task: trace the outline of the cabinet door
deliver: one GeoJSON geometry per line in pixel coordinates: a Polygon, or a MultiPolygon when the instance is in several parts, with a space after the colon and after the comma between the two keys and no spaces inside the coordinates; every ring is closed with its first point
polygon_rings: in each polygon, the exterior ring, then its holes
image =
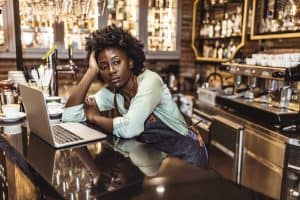
{"type": "Polygon", "coordinates": [[[266,195],[275,199],[279,199],[281,191],[282,177],[284,164],[285,148],[285,144],[283,141],[262,132],[258,132],[250,129],[246,129],[245,135],[244,158],[242,172],[242,185],[266,195]]]}

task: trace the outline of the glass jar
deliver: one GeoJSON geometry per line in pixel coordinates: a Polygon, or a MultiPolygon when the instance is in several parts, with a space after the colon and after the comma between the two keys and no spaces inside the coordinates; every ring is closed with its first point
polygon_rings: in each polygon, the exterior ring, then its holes
{"type": "Polygon", "coordinates": [[[13,104],[16,103],[16,94],[13,87],[13,82],[10,80],[3,80],[1,81],[0,82],[0,95],[1,105],[9,104],[13,104]]]}

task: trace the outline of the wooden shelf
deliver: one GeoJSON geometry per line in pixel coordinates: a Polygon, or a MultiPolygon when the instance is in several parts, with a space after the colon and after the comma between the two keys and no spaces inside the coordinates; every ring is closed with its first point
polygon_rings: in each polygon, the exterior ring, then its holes
{"type": "MultiPolygon", "coordinates": [[[[247,18],[248,10],[248,0],[239,1],[239,2],[235,1],[220,5],[205,5],[205,0],[195,0],[194,3],[193,11],[192,34],[192,43],[191,45],[195,55],[195,59],[198,61],[203,61],[220,63],[225,62],[234,58],[239,49],[243,47],[245,43],[246,37],[247,18]],[[212,38],[200,36],[200,29],[201,29],[200,25],[203,24],[204,17],[204,13],[209,11],[205,8],[209,8],[209,10],[215,9],[219,9],[221,5],[225,11],[224,5],[232,7],[236,7],[240,6],[242,9],[242,18],[241,35],[236,35],[228,37],[212,37],[212,38]],[[205,48],[203,44],[210,41],[219,41],[224,44],[224,49],[229,49],[229,45],[228,41],[232,39],[234,39],[235,51],[231,53],[229,58],[220,59],[211,57],[207,57],[203,55],[204,49],[205,48]]],[[[209,48],[214,48],[214,45],[209,45],[209,48]]]]}
{"type": "MultiPolygon", "coordinates": [[[[264,4],[265,1],[259,0],[253,0],[252,6],[253,10],[252,21],[251,31],[250,38],[252,40],[273,39],[293,38],[295,38],[300,37],[300,29],[298,30],[288,30],[273,32],[269,31],[264,33],[259,33],[260,29],[262,29],[262,25],[261,23],[264,18],[265,13],[262,13],[267,9],[267,5],[264,4]]],[[[279,0],[275,0],[275,4],[276,6],[276,2],[279,0]]],[[[278,13],[273,15],[275,16],[279,14],[278,13]]],[[[276,8],[274,5],[274,10],[276,10],[276,8]]],[[[274,18],[273,20],[279,20],[275,18],[274,18]]],[[[299,8],[297,8],[297,12],[298,12],[299,8]]],[[[284,1],[288,2],[288,0],[284,1]]],[[[300,13],[298,13],[296,14],[300,14],[300,13]]]]}

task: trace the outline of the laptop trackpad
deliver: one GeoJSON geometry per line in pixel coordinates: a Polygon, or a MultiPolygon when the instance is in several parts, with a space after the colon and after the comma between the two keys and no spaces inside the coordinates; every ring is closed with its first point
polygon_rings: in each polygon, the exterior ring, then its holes
{"type": "Polygon", "coordinates": [[[80,123],[74,122],[69,122],[65,123],[62,123],[58,125],[68,130],[84,139],[91,139],[95,138],[96,139],[105,138],[106,136],[105,134],[97,130],[91,128],[87,126],[80,123]]]}

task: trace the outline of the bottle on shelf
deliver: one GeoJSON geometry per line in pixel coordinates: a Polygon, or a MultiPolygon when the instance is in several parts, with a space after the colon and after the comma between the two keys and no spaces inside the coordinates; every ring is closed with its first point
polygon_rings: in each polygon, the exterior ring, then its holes
{"type": "Polygon", "coordinates": [[[216,24],[214,28],[215,36],[213,37],[221,37],[221,24],[219,20],[216,22],[216,24]]]}
{"type": "Polygon", "coordinates": [[[230,17],[232,18],[228,17],[227,24],[227,35],[225,36],[230,37],[231,37],[233,32],[233,22],[232,17],[230,17]]]}
{"type": "Polygon", "coordinates": [[[226,45],[223,44],[224,48],[223,49],[223,56],[222,57],[226,59],[230,58],[228,56],[228,48],[224,46],[226,45]]]}
{"type": "Polygon", "coordinates": [[[212,56],[213,58],[217,58],[218,56],[218,55],[219,41],[217,41],[216,40],[215,45],[213,49],[213,53],[212,56]]]}
{"type": "Polygon", "coordinates": [[[224,48],[224,44],[223,42],[219,48],[218,47],[217,53],[217,57],[218,59],[222,59],[223,57],[224,48]]]}
{"type": "Polygon", "coordinates": [[[209,31],[209,13],[206,13],[205,19],[203,20],[202,27],[200,27],[200,36],[203,37],[208,37],[209,33],[208,35],[209,31]]]}
{"type": "Polygon", "coordinates": [[[265,32],[272,32],[272,27],[273,13],[272,11],[268,11],[267,14],[267,16],[265,20],[265,29],[264,27],[265,32]]]}
{"type": "Polygon", "coordinates": [[[240,6],[238,6],[236,10],[237,11],[234,21],[234,26],[233,31],[234,29],[234,35],[241,35],[242,19],[242,10],[240,6]]]}
{"type": "Polygon", "coordinates": [[[222,37],[227,37],[228,35],[228,13],[225,13],[224,19],[222,21],[221,36],[222,37]]]}
{"type": "Polygon", "coordinates": [[[231,58],[233,54],[233,40],[230,40],[230,41],[227,48],[227,58],[231,58]]]}
{"type": "Polygon", "coordinates": [[[228,58],[231,58],[236,50],[236,45],[233,40],[230,40],[228,48],[228,58]]]}
{"type": "Polygon", "coordinates": [[[215,20],[211,20],[208,26],[208,36],[209,38],[213,38],[215,36],[214,29],[215,20]]]}

